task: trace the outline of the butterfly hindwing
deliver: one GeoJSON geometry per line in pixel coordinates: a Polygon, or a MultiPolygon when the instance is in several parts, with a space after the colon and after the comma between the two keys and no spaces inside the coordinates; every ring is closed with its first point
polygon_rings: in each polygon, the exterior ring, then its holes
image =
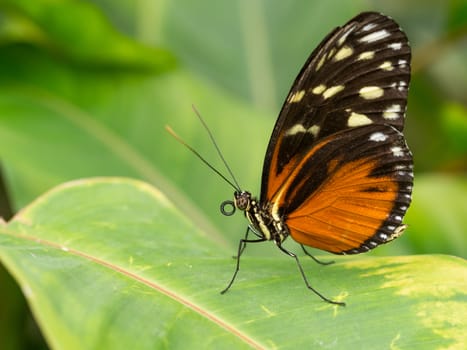
{"type": "Polygon", "coordinates": [[[406,36],[392,19],[377,13],[362,13],[343,26],[334,30],[312,53],[296,79],[285,101],[273,131],[266,154],[263,168],[261,194],[261,201],[271,198],[290,171],[319,139],[340,131],[370,124],[388,124],[402,131],[406,107],[407,93],[410,76],[410,49],[406,36]]]}
{"type": "Polygon", "coordinates": [[[387,125],[370,125],[357,128],[351,133],[345,131],[337,137],[329,137],[322,139],[316,147],[303,158],[290,177],[289,181],[271,200],[287,210],[285,221],[294,240],[303,244],[336,253],[357,253],[366,251],[390,240],[403,229],[402,218],[410,203],[410,195],[412,187],[412,156],[405,142],[404,136],[396,129],[387,125]]]}
{"type": "Polygon", "coordinates": [[[359,15],[329,34],[310,56],[295,81],[283,106],[273,131],[264,162],[260,202],[272,210],[272,217],[281,217],[288,227],[291,235],[297,242],[336,253],[357,253],[366,251],[399,235],[404,228],[401,221],[410,203],[412,180],[412,157],[402,134],[410,75],[410,49],[406,36],[392,19],[381,14],[368,12],[359,15]]]}

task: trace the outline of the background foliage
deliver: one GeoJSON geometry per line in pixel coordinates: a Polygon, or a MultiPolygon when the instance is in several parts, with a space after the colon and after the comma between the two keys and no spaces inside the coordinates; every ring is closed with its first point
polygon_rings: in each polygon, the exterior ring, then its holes
{"type": "MultiPolygon", "coordinates": [[[[373,255],[388,255],[438,253],[467,257],[467,94],[467,6],[465,1],[305,1],[221,1],[81,0],[0,0],[0,155],[5,193],[2,197],[3,217],[8,218],[8,203],[15,213],[47,190],[65,181],[85,177],[114,175],[138,178],[156,185],[205,231],[213,235],[233,251],[245,224],[243,217],[225,218],[218,213],[219,202],[232,196],[231,189],[167,134],[163,127],[169,123],[184,139],[217,164],[215,152],[190,107],[195,103],[212,129],[242,186],[257,194],[265,147],[280,106],[296,74],[310,52],[328,31],[362,10],[377,10],[395,17],[410,38],[414,53],[412,86],[410,91],[406,135],[415,157],[414,202],[407,215],[408,232],[395,243],[376,250],[373,255]]],[[[10,341],[1,348],[10,349],[42,345],[18,289],[4,271],[0,278],[0,339],[10,341]]],[[[249,254],[268,255],[272,248],[267,245],[249,250],[249,254]]]]}

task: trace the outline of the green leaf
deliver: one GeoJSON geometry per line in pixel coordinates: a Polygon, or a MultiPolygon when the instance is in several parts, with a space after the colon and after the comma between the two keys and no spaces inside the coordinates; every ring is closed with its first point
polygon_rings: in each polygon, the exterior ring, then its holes
{"type": "Polygon", "coordinates": [[[454,153],[458,153],[462,157],[464,161],[467,160],[467,138],[465,137],[467,134],[467,108],[462,105],[454,103],[449,103],[444,106],[442,115],[443,115],[442,125],[444,130],[447,134],[451,136],[450,141],[451,146],[450,148],[454,153]]]}
{"type": "Polygon", "coordinates": [[[11,45],[15,43],[29,43],[47,50],[51,53],[59,56],[63,56],[73,62],[106,68],[112,67],[143,68],[149,68],[161,71],[173,67],[175,62],[173,56],[164,49],[146,46],[131,39],[117,31],[97,6],[87,1],[56,0],[58,1],[40,0],[33,1],[25,0],[3,0],[0,9],[3,8],[2,21],[0,28],[0,38],[2,42],[11,45]]]}
{"type": "Polygon", "coordinates": [[[231,276],[235,262],[219,238],[203,233],[156,189],[142,182],[119,178],[97,178],[80,180],[65,184],[43,195],[0,229],[0,259],[18,281],[50,345],[54,348],[79,349],[122,349],[187,348],[237,349],[242,348],[331,348],[335,349],[366,348],[378,349],[397,348],[404,349],[465,348],[467,337],[464,331],[467,324],[467,264],[463,259],[434,255],[360,259],[339,258],[334,265],[322,267],[303,257],[302,262],[314,287],[329,297],[347,302],[346,308],[327,304],[305,288],[293,261],[270,246],[271,258],[251,258],[246,250],[242,259],[242,268],[236,282],[226,295],[218,294],[231,276]]]}
{"type": "Polygon", "coordinates": [[[463,0],[450,0],[448,6],[449,12],[448,23],[450,31],[459,31],[463,30],[465,36],[467,29],[467,3],[463,0]]]}

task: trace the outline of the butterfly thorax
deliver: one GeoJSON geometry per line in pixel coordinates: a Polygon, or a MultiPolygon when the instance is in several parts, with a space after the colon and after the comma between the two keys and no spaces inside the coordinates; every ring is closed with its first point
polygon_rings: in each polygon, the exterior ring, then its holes
{"type": "Polygon", "coordinates": [[[259,237],[268,240],[272,240],[278,243],[283,242],[289,234],[287,227],[284,223],[284,219],[277,215],[273,215],[271,208],[272,206],[268,203],[261,205],[256,198],[252,197],[250,192],[245,191],[237,191],[234,193],[235,199],[235,206],[240,210],[244,211],[245,215],[250,223],[250,227],[255,234],[259,237]]]}

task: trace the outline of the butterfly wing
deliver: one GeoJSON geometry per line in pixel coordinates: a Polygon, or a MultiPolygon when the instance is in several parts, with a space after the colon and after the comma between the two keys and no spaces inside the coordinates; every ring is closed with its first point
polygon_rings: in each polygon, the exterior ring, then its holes
{"type": "Polygon", "coordinates": [[[266,154],[262,178],[261,201],[271,208],[272,216],[285,221],[293,238],[300,243],[337,253],[355,253],[365,251],[398,235],[402,230],[401,220],[410,202],[412,178],[412,157],[402,134],[410,75],[410,49],[406,36],[392,19],[377,13],[367,12],[359,15],[329,34],[311,55],[296,79],[279,115],[266,154]]]}
{"type": "Polygon", "coordinates": [[[412,156],[406,145],[404,137],[397,129],[387,125],[370,125],[357,128],[351,133],[347,132],[321,140],[317,146],[303,158],[280,191],[278,191],[272,201],[280,204],[288,210],[285,221],[294,240],[303,244],[336,253],[357,253],[367,251],[398,236],[405,227],[402,223],[402,219],[410,203],[412,187],[412,156]]]}

